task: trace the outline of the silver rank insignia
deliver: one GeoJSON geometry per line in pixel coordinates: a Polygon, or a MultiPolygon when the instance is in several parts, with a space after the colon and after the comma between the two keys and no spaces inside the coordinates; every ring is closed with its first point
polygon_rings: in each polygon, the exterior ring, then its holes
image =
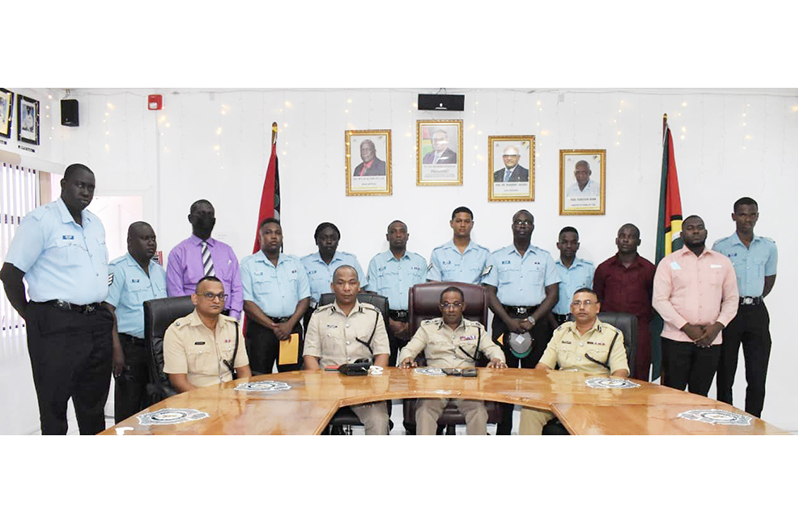
{"type": "Polygon", "coordinates": [[[441,376],[445,375],[442,369],[438,368],[424,367],[422,368],[417,368],[413,371],[417,374],[429,376],[441,376]]]}
{"type": "Polygon", "coordinates": [[[156,411],[143,414],[137,416],[139,420],[139,425],[168,425],[203,419],[209,417],[208,413],[202,412],[195,409],[185,409],[166,408],[156,411]]]}
{"type": "Polygon", "coordinates": [[[717,425],[728,425],[747,426],[751,425],[752,417],[747,415],[734,413],[734,412],[716,409],[709,409],[705,410],[692,410],[680,413],[677,417],[684,419],[717,425]]]}
{"type": "Polygon", "coordinates": [[[484,278],[486,276],[490,273],[493,267],[492,265],[488,265],[490,266],[486,266],[484,270],[482,271],[481,276],[482,277],[484,278]]]}
{"type": "Polygon", "coordinates": [[[110,287],[113,283],[114,279],[114,273],[109,273],[108,278],[108,284],[110,287]]]}
{"type": "Polygon", "coordinates": [[[290,390],[292,387],[288,383],[268,380],[269,381],[258,381],[239,384],[234,390],[237,390],[247,392],[280,392],[290,390]]]}
{"type": "Polygon", "coordinates": [[[608,389],[627,389],[640,387],[640,385],[628,380],[620,378],[602,377],[598,377],[585,380],[586,385],[591,388],[608,389]]]}

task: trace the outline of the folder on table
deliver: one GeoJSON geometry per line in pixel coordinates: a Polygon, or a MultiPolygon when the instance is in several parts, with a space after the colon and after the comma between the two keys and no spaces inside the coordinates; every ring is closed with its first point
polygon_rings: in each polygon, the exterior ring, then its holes
{"type": "Polygon", "coordinates": [[[292,333],[289,339],[280,341],[278,363],[278,365],[290,365],[298,363],[299,339],[299,333],[292,333]]]}

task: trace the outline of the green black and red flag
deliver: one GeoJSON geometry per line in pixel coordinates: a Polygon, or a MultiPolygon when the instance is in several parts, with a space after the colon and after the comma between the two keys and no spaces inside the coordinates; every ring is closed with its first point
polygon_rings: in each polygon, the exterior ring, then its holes
{"type": "Polygon", "coordinates": [[[279,220],[280,216],[280,190],[279,179],[278,158],[276,152],[277,129],[278,127],[276,121],[272,127],[271,154],[264,182],[256,230],[253,254],[260,250],[259,237],[259,228],[262,221],[267,218],[273,217],[279,220]]]}

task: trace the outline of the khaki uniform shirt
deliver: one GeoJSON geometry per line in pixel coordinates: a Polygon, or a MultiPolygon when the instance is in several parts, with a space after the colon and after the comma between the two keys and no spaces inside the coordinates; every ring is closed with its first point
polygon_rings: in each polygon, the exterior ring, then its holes
{"type": "Polygon", "coordinates": [[[389,340],[382,315],[379,310],[370,304],[357,302],[348,316],[342,312],[336,303],[317,308],[311,317],[306,332],[303,355],[318,357],[322,367],[352,363],[358,359],[367,358],[373,361],[375,356],[390,353],[389,340]],[[371,344],[372,353],[366,344],[373,333],[371,344]]]}
{"type": "MultiPolygon", "coordinates": [[[[222,360],[230,361],[233,356],[236,338],[236,323],[234,319],[224,315],[219,315],[215,333],[203,324],[196,311],[179,319],[170,325],[164,336],[163,350],[164,358],[164,372],[168,374],[187,374],[188,382],[197,387],[202,387],[232,380],[232,374],[222,360]]],[[[239,345],[233,368],[240,368],[249,364],[243,333],[239,324],[239,345]]]]}
{"type": "Polygon", "coordinates": [[[477,348],[491,360],[498,359],[504,362],[505,357],[501,349],[491,341],[490,337],[483,327],[479,322],[462,319],[460,325],[454,330],[445,324],[442,317],[423,321],[421,325],[413,337],[400,352],[397,359],[399,363],[408,358],[414,358],[423,350],[429,367],[442,368],[471,368],[475,366],[475,361],[478,357],[477,348]]]}
{"type": "Polygon", "coordinates": [[[613,326],[596,319],[595,323],[591,329],[581,337],[574,322],[566,322],[556,329],[539,362],[554,370],[559,363],[560,370],[573,370],[591,373],[610,374],[623,369],[629,371],[624,343],[623,333],[613,326]],[[606,362],[610,367],[609,371],[603,366],[588,359],[585,354],[600,362],[606,362]],[[618,336],[610,354],[610,347],[617,332],[618,336]]]}

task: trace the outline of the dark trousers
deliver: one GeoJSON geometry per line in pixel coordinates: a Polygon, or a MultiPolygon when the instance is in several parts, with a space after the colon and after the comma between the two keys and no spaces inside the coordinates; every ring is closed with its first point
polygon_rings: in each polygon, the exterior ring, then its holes
{"type": "Polygon", "coordinates": [[[691,342],[683,342],[671,340],[663,337],[661,341],[662,345],[662,361],[664,373],[664,385],[679,390],[687,390],[691,393],[707,396],[717,369],[721,351],[721,345],[714,345],[708,348],[699,347],[691,342]]]}
{"type": "Polygon", "coordinates": [[[737,367],[740,343],[742,342],[747,386],[745,402],[745,411],[760,418],[764,403],[766,378],[771,347],[771,337],[769,331],[769,315],[764,302],[757,305],[740,305],[736,316],[722,332],[723,340],[717,379],[717,400],[733,405],[732,390],[737,367]]]}
{"type": "Polygon", "coordinates": [[[104,408],[110,386],[112,357],[112,340],[113,314],[102,306],[90,314],[57,309],[50,305],[29,302],[26,312],[28,343],[34,382],[38,401],[42,434],[67,434],[67,402],[72,398],[81,434],[94,434],[105,430],[104,408]]]}
{"type": "Polygon", "coordinates": [[[638,324],[638,337],[637,348],[635,354],[635,368],[631,370],[632,378],[638,379],[644,381],[649,381],[652,355],[651,354],[651,339],[650,318],[637,316],[638,324]]]}
{"type": "Polygon", "coordinates": [[[148,354],[144,344],[144,340],[120,333],[119,337],[125,358],[125,365],[122,375],[115,380],[114,393],[114,417],[115,423],[119,423],[146,408],[151,404],[146,389],[149,380],[148,365],[148,354]]]}
{"type": "MultiPolygon", "coordinates": [[[[506,341],[509,332],[505,324],[498,316],[494,315],[492,326],[492,340],[502,348],[509,368],[524,368],[533,369],[541,358],[552,333],[548,323],[545,319],[537,322],[530,333],[534,339],[531,352],[525,357],[520,359],[513,355],[506,341]],[[503,335],[501,343],[497,340],[503,335]]],[[[497,435],[510,435],[512,430],[512,419],[514,404],[501,404],[501,420],[497,427],[497,435]]]]}
{"type": "MultiPolygon", "coordinates": [[[[276,361],[279,361],[279,351],[280,341],[271,330],[248,318],[246,334],[246,348],[251,370],[258,374],[271,374],[276,361]]],[[[299,340],[298,359],[296,364],[282,365],[277,366],[278,372],[286,372],[302,369],[303,346],[304,340],[302,327],[298,321],[291,333],[299,333],[299,340]]]]}

